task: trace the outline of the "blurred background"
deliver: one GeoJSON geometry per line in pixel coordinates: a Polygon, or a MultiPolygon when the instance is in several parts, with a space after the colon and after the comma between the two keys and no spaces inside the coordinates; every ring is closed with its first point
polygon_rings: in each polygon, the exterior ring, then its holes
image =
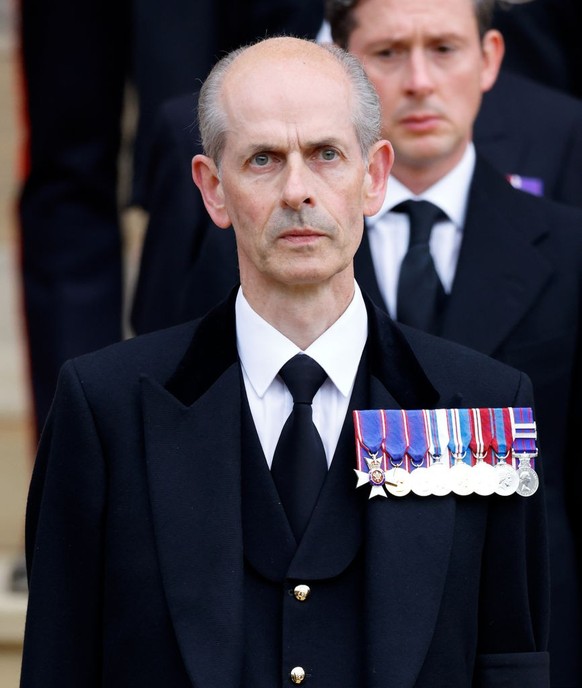
{"type": "MultiPolygon", "coordinates": [[[[16,4],[13,0],[0,0],[0,688],[18,688],[22,644],[27,598],[26,592],[12,590],[12,579],[15,568],[22,561],[24,544],[24,518],[27,492],[35,451],[34,431],[28,382],[24,326],[21,301],[20,278],[18,273],[19,253],[16,218],[16,207],[22,150],[21,104],[14,9],[16,4]]],[[[130,300],[146,220],[143,213],[135,208],[122,212],[122,229],[125,249],[127,289],[126,298],[130,300]]],[[[128,92],[126,102],[127,126],[131,127],[133,113],[132,94],[128,92]]],[[[127,165],[129,156],[125,150],[120,163],[127,165]]],[[[122,186],[128,184],[129,173],[122,176],[122,186]]],[[[128,190],[120,188],[120,197],[127,195],[128,190]]]]}
{"type": "Polygon", "coordinates": [[[18,685],[22,637],[26,604],[26,592],[12,592],[10,583],[13,568],[22,554],[23,549],[25,500],[34,449],[29,414],[29,403],[26,380],[26,363],[24,355],[24,337],[17,269],[19,248],[17,240],[15,207],[18,175],[20,136],[18,122],[18,78],[15,53],[13,0],[0,0],[0,688],[12,688],[18,685]]]}

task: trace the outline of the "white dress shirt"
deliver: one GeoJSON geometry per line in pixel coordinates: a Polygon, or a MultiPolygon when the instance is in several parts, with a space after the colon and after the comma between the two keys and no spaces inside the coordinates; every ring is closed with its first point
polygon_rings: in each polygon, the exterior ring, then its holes
{"type": "MultiPolygon", "coordinates": [[[[301,351],[297,346],[258,315],[251,307],[239,288],[235,306],[236,318],[237,345],[247,396],[259,439],[270,468],[273,456],[282,428],[293,407],[292,396],[277,373],[286,362],[301,351]]],[[[325,371],[328,377],[313,399],[313,420],[321,436],[329,466],[333,457],[348,408],[358,367],[367,338],[368,328],[367,312],[359,287],[355,283],[355,293],[350,305],[336,322],[305,350],[325,371]]]]}
{"type": "Polygon", "coordinates": [[[471,142],[457,166],[443,178],[420,195],[416,196],[394,177],[390,177],[384,202],[380,212],[366,220],[369,243],[378,285],[391,317],[396,317],[397,288],[400,266],[408,248],[409,234],[409,217],[404,213],[390,211],[398,204],[409,199],[429,201],[436,205],[447,215],[448,219],[436,222],[432,230],[429,245],[437,273],[447,294],[451,291],[461,245],[470,185],[474,170],[476,156],[474,146],[471,142]]]}

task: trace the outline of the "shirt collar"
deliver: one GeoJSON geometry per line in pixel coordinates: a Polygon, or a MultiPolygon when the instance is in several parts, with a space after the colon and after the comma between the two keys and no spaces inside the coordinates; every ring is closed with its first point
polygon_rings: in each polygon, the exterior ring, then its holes
{"type": "Polygon", "coordinates": [[[471,142],[467,147],[463,156],[459,162],[450,172],[421,194],[417,196],[397,179],[391,175],[388,183],[387,192],[381,210],[375,215],[370,217],[368,221],[372,226],[387,212],[400,203],[409,199],[424,199],[430,201],[443,210],[456,227],[462,229],[464,225],[470,186],[476,162],[475,145],[471,142]]]}
{"type": "MultiPolygon", "coordinates": [[[[237,346],[240,360],[250,383],[258,396],[262,398],[284,364],[301,350],[291,341],[268,323],[253,310],[239,287],[235,305],[237,340],[237,346]]],[[[304,351],[321,365],[330,379],[343,396],[347,397],[351,392],[359,363],[367,338],[367,312],[359,286],[355,283],[354,298],[339,319],[334,323],[315,341],[304,351]]]]}

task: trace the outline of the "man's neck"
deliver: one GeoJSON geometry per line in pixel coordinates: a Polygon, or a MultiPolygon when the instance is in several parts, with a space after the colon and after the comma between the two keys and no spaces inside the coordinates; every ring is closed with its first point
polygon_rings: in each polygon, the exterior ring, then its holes
{"type": "Polygon", "coordinates": [[[438,182],[450,172],[458,165],[466,150],[466,145],[456,156],[445,159],[441,161],[436,160],[425,164],[411,165],[404,162],[397,163],[398,157],[397,155],[390,175],[394,177],[416,195],[420,195],[438,182]]]}
{"type": "Polygon", "coordinates": [[[249,304],[256,313],[300,348],[304,350],[323,334],[344,312],[351,302],[354,294],[353,272],[349,280],[334,281],[334,284],[306,285],[283,289],[253,289],[253,285],[242,284],[243,293],[249,304]]]}

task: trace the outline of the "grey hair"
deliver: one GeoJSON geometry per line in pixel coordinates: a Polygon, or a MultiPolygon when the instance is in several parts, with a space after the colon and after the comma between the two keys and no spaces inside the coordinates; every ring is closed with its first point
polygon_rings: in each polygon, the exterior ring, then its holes
{"type": "MultiPolygon", "coordinates": [[[[370,147],[381,138],[381,108],[378,96],[374,87],[368,78],[359,60],[334,44],[326,44],[318,46],[332,55],[343,69],[352,87],[353,97],[352,120],[363,158],[367,160],[370,147]]],[[[221,95],[226,75],[232,65],[240,55],[257,43],[253,43],[233,51],[217,62],[204,82],[200,91],[198,103],[198,124],[204,153],[214,160],[218,168],[223,154],[228,128],[228,119],[221,102],[221,95]]]]}
{"type": "MultiPolygon", "coordinates": [[[[331,33],[333,41],[347,51],[350,35],[356,27],[356,22],[353,12],[361,0],[325,0],[325,17],[330,26],[331,33]]],[[[493,16],[496,0],[471,0],[477,22],[480,37],[482,38],[492,25],[493,16]]]]}

